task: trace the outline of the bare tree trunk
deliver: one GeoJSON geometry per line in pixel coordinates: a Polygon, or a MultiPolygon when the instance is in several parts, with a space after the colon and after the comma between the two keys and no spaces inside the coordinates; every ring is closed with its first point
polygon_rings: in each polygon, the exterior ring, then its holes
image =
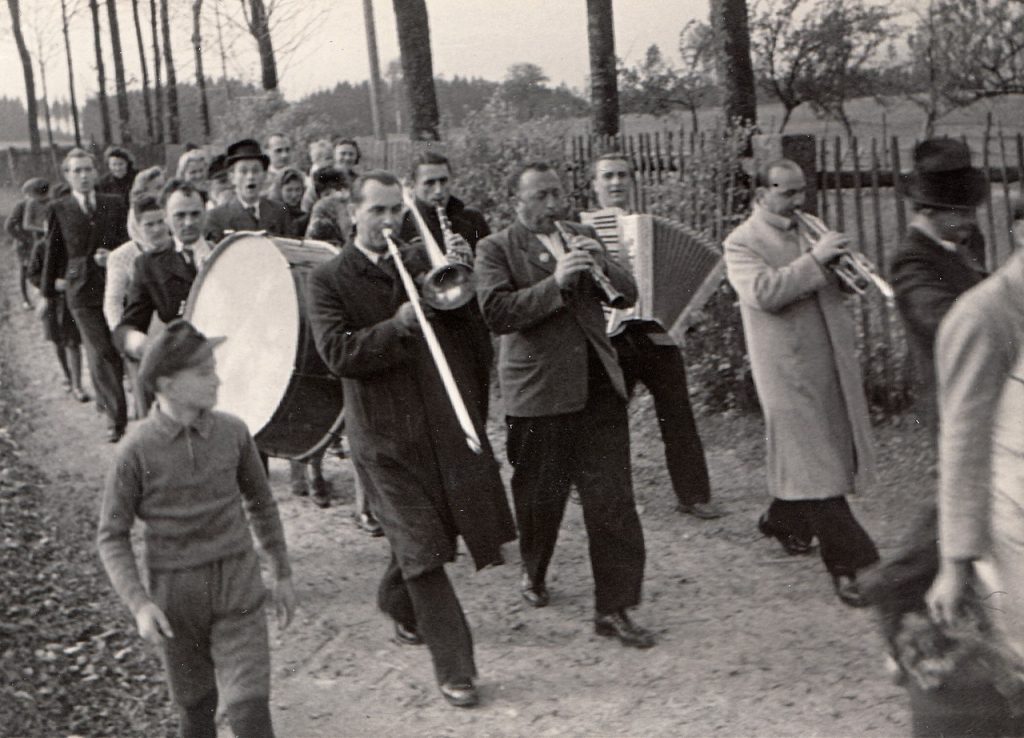
{"type": "Polygon", "coordinates": [[[156,142],[164,143],[164,95],[161,77],[161,55],[157,22],[158,13],[156,0],[150,0],[150,16],[153,47],[154,67],[155,78],[154,83],[155,111],[154,120],[155,124],[156,142]]]}
{"type": "Polygon", "coordinates": [[[738,119],[751,124],[756,123],[756,93],[751,58],[747,7],[746,0],[711,0],[711,25],[715,35],[719,75],[724,91],[723,109],[729,124],[738,119]]]}
{"type": "Polygon", "coordinates": [[[784,112],[778,132],[780,134],[784,132],[787,125],[795,108],[788,105],[784,105],[784,112]]]}
{"type": "Polygon", "coordinates": [[[53,131],[53,127],[50,106],[48,98],[48,90],[45,63],[41,40],[38,41],[37,54],[42,92],[42,102],[46,127],[50,157],[55,171],[59,168],[53,131]]]}
{"type": "Polygon", "coordinates": [[[379,140],[383,140],[384,136],[382,128],[380,91],[381,81],[372,0],[363,0],[363,6],[365,29],[369,58],[370,72],[369,85],[372,120],[374,137],[379,140]]]}
{"type": "Polygon", "coordinates": [[[223,33],[223,25],[220,13],[220,0],[214,0],[215,22],[217,31],[219,52],[222,70],[222,84],[224,85],[226,98],[230,100],[234,99],[231,85],[227,70],[227,56],[223,33]]]}
{"type": "Polygon", "coordinates": [[[412,140],[440,140],[438,129],[439,116],[433,77],[428,16],[424,0],[392,0],[396,18],[404,83],[407,91],[411,118],[410,135],[412,140]]]}
{"type": "Polygon", "coordinates": [[[171,46],[171,36],[169,19],[168,0],[161,0],[161,23],[164,58],[166,69],[166,83],[169,143],[180,143],[180,118],[176,84],[176,77],[171,46]]]}
{"type": "Polygon", "coordinates": [[[249,0],[250,11],[249,22],[250,31],[256,41],[260,58],[263,89],[268,91],[277,89],[279,84],[275,57],[269,25],[269,18],[263,0],[249,0]]]}
{"type": "Polygon", "coordinates": [[[67,10],[67,0],[61,0],[62,24],[62,29],[64,40],[68,71],[70,103],[76,146],[81,147],[82,143],[81,136],[81,132],[74,81],[74,74],[70,42],[69,37],[69,26],[67,10]]]}
{"type": "Polygon", "coordinates": [[[38,154],[42,151],[38,121],[38,112],[32,63],[30,53],[25,41],[21,26],[19,0],[8,0],[8,6],[11,17],[12,29],[22,66],[26,91],[27,109],[27,121],[32,154],[38,154]]]}
{"type": "Polygon", "coordinates": [[[691,130],[695,132],[699,131],[699,120],[698,115],[699,107],[696,105],[689,105],[689,111],[691,115],[691,130]]]}
{"type": "Polygon", "coordinates": [[[614,45],[614,37],[612,0],[587,0],[588,35],[590,60],[592,117],[594,134],[613,136],[619,132],[619,113],[616,60],[614,45]]]}
{"type": "Polygon", "coordinates": [[[147,138],[149,142],[154,142],[155,134],[149,84],[148,69],[138,4],[140,0],[132,0],[133,19],[140,59],[142,82],[142,93],[146,122],[147,138]]]}
{"type": "Polygon", "coordinates": [[[102,49],[99,13],[97,0],[89,0],[89,5],[92,21],[94,36],[94,44],[96,56],[97,74],[99,88],[98,93],[98,100],[100,109],[102,126],[102,136],[104,143],[110,143],[112,139],[110,118],[107,99],[105,71],[102,49]]]}
{"type": "Polygon", "coordinates": [[[132,139],[130,120],[130,110],[126,84],[118,19],[115,0],[107,0],[108,20],[112,47],[115,75],[115,86],[118,105],[118,118],[120,133],[120,139],[122,143],[130,143],[132,139]]]}
{"type": "Polygon", "coordinates": [[[209,140],[212,135],[206,83],[203,68],[203,63],[201,45],[201,33],[200,29],[202,5],[203,0],[193,0],[192,10],[193,18],[193,27],[192,42],[194,51],[197,82],[200,94],[200,114],[203,126],[205,140],[209,140]]]}

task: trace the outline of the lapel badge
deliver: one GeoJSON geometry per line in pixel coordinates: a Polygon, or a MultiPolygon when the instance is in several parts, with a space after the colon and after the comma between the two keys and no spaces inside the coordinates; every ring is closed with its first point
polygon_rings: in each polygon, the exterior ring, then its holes
{"type": "Polygon", "coordinates": [[[544,251],[539,254],[539,259],[542,263],[546,264],[550,261],[551,257],[548,251],[544,251]]]}

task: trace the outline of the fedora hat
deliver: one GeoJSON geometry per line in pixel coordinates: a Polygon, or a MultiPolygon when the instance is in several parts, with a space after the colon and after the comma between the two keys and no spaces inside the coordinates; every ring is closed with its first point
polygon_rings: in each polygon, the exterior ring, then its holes
{"type": "Polygon", "coordinates": [[[260,161],[264,169],[269,168],[269,157],[263,153],[259,143],[253,139],[244,139],[233,143],[228,146],[226,151],[225,168],[230,168],[236,162],[247,159],[255,159],[260,161]]]}
{"type": "Polygon", "coordinates": [[[982,170],[972,166],[970,152],[966,144],[956,139],[946,137],[926,140],[916,145],[913,155],[914,164],[912,172],[900,176],[901,189],[907,198],[922,206],[950,209],[975,208],[987,198],[989,186],[982,170]]]}

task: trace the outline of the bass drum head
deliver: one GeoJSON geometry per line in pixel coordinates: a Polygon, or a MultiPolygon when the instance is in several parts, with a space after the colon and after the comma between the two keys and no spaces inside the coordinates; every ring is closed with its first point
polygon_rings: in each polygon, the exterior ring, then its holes
{"type": "Polygon", "coordinates": [[[288,260],[270,238],[253,234],[240,234],[221,241],[192,288],[185,316],[206,336],[228,336],[227,340],[215,348],[218,375],[221,381],[216,409],[239,416],[254,437],[268,425],[282,401],[292,376],[300,333],[300,303],[288,260]]]}

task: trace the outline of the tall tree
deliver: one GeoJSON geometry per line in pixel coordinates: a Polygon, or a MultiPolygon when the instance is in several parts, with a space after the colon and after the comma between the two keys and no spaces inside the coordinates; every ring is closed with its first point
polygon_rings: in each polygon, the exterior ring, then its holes
{"type": "Polygon", "coordinates": [[[82,143],[80,122],[75,90],[74,73],[69,32],[69,22],[70,14],[67,5],[67,0],[60,0],[61,6],[62,30],[64,41],[68,72],[70,103],[76,146],[81,147],[82,143]]]}
{"type": "Polygon", "coordinates": [[[756,122],[756,92],[751,58],[747,6],[746,0],[710,0],[711,25],[716,43],[718,77],[723,89],[723,109],[729,121],[741,121],[752,124],[756,122]]]}
{"type": "Polygon", "coordinates": [[[279,84],[276,59],[271,34],[269,13],[263,0],[240,0],[243,12],[249,31],[256,41],[261,67],[261,79],[263,89],[268,91],[277,89],[279,84]]]}
{"type": "Polygon", "coordinates": [[[164,60],[166,68],[166,84],[167,106],[168,127],[169,143],[180,143],[180,118],[175,70],[171,45],[171,36],[168,4],[169,0],[161,0],[160,5],[162,38],[163,44],[164,60]]]}
{"type": "Polygon", "coordinates": [[[155,139],[155,133],[151,100],[151,93],[149,83],[148,68],[139,9],[139,0],[131,0],[135,33],[139,53],[142,79],[142,96],[146,123],[147,139],[152,143],[155,139]]]}
{"type": "Polygon", "coordinates": [[[105,69],[103,58],[99,11],[97,0],[89,0],[89,7],[92,19],[95,52],[96,56],[98,88],[98,100],[101,114],[102,130],[102,136],[104,143],[112,142],[111,125],[107,99],[105,69]]]}
{"type": "Polygon", "coordinates": [[[407,92],[411,119],[410,134],[412,140],[439,140],[439,115],[433,76],[429,26],[425,0],[392,0],[396,19],[403,76],[407,92]]]}
{"type": "Polygon", "coordinates": [[[130,111],[125,76],[119,25],[115,0],[107,0],[108,22],[111,41],[115,75],[115,87],[118,106],[118,116],[120,139],[123,143],[131,143],[132,135],[130,123],[130,111]]]}
{"type": "Polygon", "coordinates": [[[375,26],[373,11],[373,0],[363,0],[364,21],[370,71],[369,84],[371,109],[374,135],[375,139],[384,140],[382,125],[381,104],[381,88],[380,69],[377,46],[375,26]]]}
{"type": "Polygon", "coordinates": [[[215,23],[217,32],[219,54],[221,63],[222,79],[227,99],[232,101],[233,97],[233,92],[231,80],[228,74],[227,63],[227,49],[224,38],[223,31],[223,20],[221,16],[221,4],[220,0],[214,0],[215,23]]]}
{"type": "Polygon", "coordinates": [[[41,153],[41,144],[38,120],[38,108],[36,98],[34,76],[31,56],[22,30],[19,0],[7,0],[11,18],[12,29],[22,66],[26,92],[27,110],[27,121],[29,133],[31,151],[36,154],[41,153]]]}
{"type": "Polygon", "coordinates": [[[150,0],[150,17],[154,64],[154,87],[155,109],[154,113],[155,131],[155,141],[161,143],[165,141],[164,115],[164,92],[162,82],[162,61],[158,30],[158,19],[157,0],[150,0]]]}
{"type": "Polygon", "coordinates": [[[193,26],[192,41],[194,52],[197,83],[200,95],[200,115],[203,127],[204,137],[208,141],[212,135],[209,106],[206,84],[203,68],[201,29],[201,17],[203,0],[193,0],[192,9],[193,26]]]}
{"type": "Polygon", "coordinates": [[[594,133],[601,135],[616,135],[619,131],[619,106],[613,20],[612,0],[587,0],[588,37],[590,62],[592,117],[594,133]]]}

